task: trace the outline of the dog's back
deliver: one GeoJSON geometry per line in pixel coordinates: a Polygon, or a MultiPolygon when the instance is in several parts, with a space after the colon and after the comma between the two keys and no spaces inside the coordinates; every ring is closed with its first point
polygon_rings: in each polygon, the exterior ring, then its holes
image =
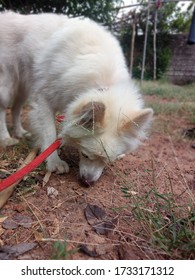
{"type": "MultiPolygon", "coordinates": [[[[23,95],[28,94],[34,74],[37,83],[36,71],[41,79],[45,79],[47,74],[48,81],[54,82],[49,77],[49,75],[62,75],[62,66],[67,84],[67,88],[69,88],[68,82],[70,79],[72,84],[79,84],[79,91],[82,91],[82,85],[89,87],[90,82],[108,85],[123,78],[127,78],[127,73],[124,58],[117,40],[108,32],[102,27],[94,22],[87,19],[69,19],[63,15],[50,14],[28,15],[22,15],[11,12],[0,13],[0,68],[3,69],[3,75],[6,81],[5,84],[11,84],[10,88],[5,95],[9,98],[17,95],[18,91],[23,91],[23,95]],[[88,78],[81,81],[82,74],[88,78]],[[50,65],[54,66],[50,72],[50,65]],[[80,78],[80,84],[77,82],[80,78]]],[[[3,104],[7,107],[8,101],[3,104]]],[[[78,91],[77,87],[74,92],[78,91]]]]}
{"type": "Polygon", "coordinates": [[[11,12],[7,12],[3,13],[0,13],[0,66],[4,71],[8,70],[6,74],[10,74],[10,69],[13,76],[14,74],[14,79],[17,79],[21,81],[26,77],[22,74],[26,73],[25,68],[28,67],[28,73],[31,65],[34,61],[35,56],[38,51],[45,46],[46,42],[51,35],[65,20],[65,16],[58,16],[54,14],[50,14],[30,15],[22,15],[11,12]]]}

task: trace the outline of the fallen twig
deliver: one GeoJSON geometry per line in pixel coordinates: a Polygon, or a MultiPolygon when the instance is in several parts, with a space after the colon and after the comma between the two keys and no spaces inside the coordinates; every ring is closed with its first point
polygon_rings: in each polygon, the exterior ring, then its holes
{"type": "MultiPolygon", "coordinates": [[[[7,188],[1,192],[0,193],[0,209],[2,208],[7,201],[9,197],[10,197],[14,190],[14,189],[18,184],[21,180],[18,180],[17,182],[11,185],[7,188]]],[[[33,160],[36,156],[38,152],[38,150],[36,147],[35,150],[34,148],[26,158],[18,170],[19,170],[25,166],[33,160]]]]}

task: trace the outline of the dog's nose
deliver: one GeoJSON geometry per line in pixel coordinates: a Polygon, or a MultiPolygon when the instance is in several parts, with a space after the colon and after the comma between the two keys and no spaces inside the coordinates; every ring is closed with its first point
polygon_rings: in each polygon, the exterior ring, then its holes
{"type": "Polygon", "coordinates": [[[91,187],[94,183],[94,181],[89,179],[82,175],[80,179],[81,179],[82,183],[87,187],[91,187]]]}

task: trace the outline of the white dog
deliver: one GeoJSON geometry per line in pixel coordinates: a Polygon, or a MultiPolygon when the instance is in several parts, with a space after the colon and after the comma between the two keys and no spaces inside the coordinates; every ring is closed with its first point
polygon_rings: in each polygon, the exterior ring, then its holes
{"type": "MultiPolygon", "coordinates": [[[[80,156],[80,177],[89,186],[99,178],[105,165],[119,157],[120,155],[134,150],[145,137],[145,132],[149,125],[153,114],[152,108],[143,109],[143,101],[137,88],[130,78],[120,46],[115,37],[103,27],[88,19],[69,19],[63,16],[47,14],[23,16],[12,13],[5,13],[0,15],[0,24],[1,28],[0,35],[0,115],[1,119],[0,124],[1,140],[9,144],[11,139],[7,131],[4,119],[5,109],[11,96],[15,95],[16,99],[13,109],[15,132],[19,138],[24,132],[19,121],[19,109],[28,95],[30,95],[32,108],[30,116],[32,131],[36,136],[38,145],[43,151],[58,137],[62,138],[64,144],[70,144],[78,149],[80,156]],[[59,135],[56,134],[55,115],[59,111],[65,116],[59,135]]],[[[60,173],[68,172],[69,168],[66,162],[62,161],[55,151],[47,160],[47,166],[48,170],[60,173]]]]}

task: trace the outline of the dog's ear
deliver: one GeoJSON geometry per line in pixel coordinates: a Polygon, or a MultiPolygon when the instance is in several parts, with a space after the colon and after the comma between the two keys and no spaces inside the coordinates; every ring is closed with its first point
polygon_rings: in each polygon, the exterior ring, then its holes
{"type": "Polygon", "coordinates": [[[87,129],[91,130],[95,128],[102,127],[105,113],[105,109],[106,109],[105,105],[101,102],[93,101],[95,102],[90,102],[85,105],[81,108],[80,114],[80,118],[79,125],[80,125],[87,129]]]}
{"type": "Polygon", "coordinates": [[[145,130],[147,128],[151,121],[153,114],[153,110],[150,108],[146,108],[148,109],[143,109],[138,112],[129,120],[124,121],[122,129],[123,132],[136,134],[140,132],[145,130]]]}

